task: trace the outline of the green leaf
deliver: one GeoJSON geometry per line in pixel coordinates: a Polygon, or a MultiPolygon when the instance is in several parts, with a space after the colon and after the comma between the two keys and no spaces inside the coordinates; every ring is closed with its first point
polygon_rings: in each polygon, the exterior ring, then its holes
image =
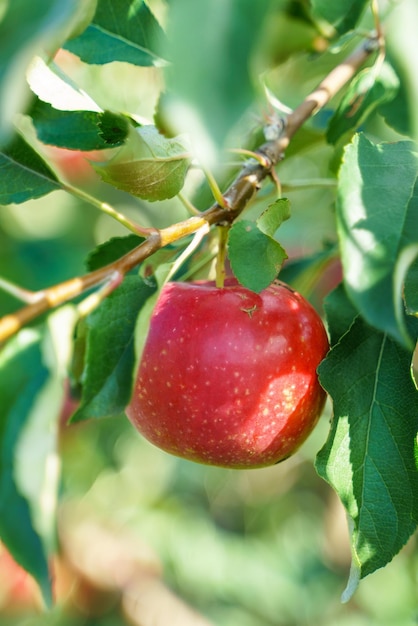
{"type": "Polygon", "coordinates": [[[53,191],[61,188],[61,184],[55,174],[37,153],[21,136],[17,135],[13,141],[6,149],[0,150],[0,206],[12,203],[22,203],[29,199],[38,198],[53,191]]]}
{"type": "Polygon", "coordinates": [[[116,61],[120,61],[142,66],[148,66],[161,64],[159,49],[164,38],[164,34],[156,19],[146,4],[140,0],[133,2],[129,0],[120,0],[116,3],[112,0],[99,0],[97,8],[93,21],[80,36],[66,43],[65,48],[78,56],[87,63],[94,64],[104,64],[116,61]]]}
{"type": "Polygon", "coordinates": [[[346,133],[355,131],[378,106],[393,99],[399,88],[399,80],[393,69],[388,63],[383,63],[380,72],[376,77],[374,68],[366,68],[352,80],[337,109],[330,120],[327,132],[327,140],[334,144],[346,133]]]}
{"type": "Polygon", "coordinates": [[[102,110],[95,101],[84,91],[53,61],[46,63],[41,57],[35,57],[32,61],[28,70],[27,75],[28,83],[32,91],[41,101],[49,104],[55,109],[66,111],[76,111],[83,110],[99,112],[102,110]]]}
{"type": "Polygon", "coordinates": [[[167,80],[168,90],[183,113],[179,113],[177,106],[173,107],[173,114],[176,118],[174,125],[183,133],[186,129],[195,131],[197,148],[208,136],[217,145],[223,145],[226,135],[253,101],[255,89],[250,67],[269,7],[269,3],[250,0],[200,0],[194,3],[187,0],[178,0],[170,5],[168,16],[168,39],[167,56],[171,62],[167,70],[167,80]]]}
{"type": "Polygon", "coordinates": [[[143,242],[145,239],[135,235],[129,235],[125,237],[116,237],[111,239],[100,245],[91,252],[86,261],[86,267],[89,271],[93,271],[113,262],[124,255],[128,253],[143,242]]]}
{"type": "Polygon", "coordinates": [[[38,0],[32,3],[25,0],[14,0],[7,3],[6,11],[0,23],[0,146],[5,146],[12,136],[13,120],[16,113],[23,112],[30,98],[30,93],[26,81],[25,74],[31,60],[36,53],[42,53],[47,49],[49,53],[60,46],[77,15],[79,2],[75,0],[68,0],[64,3],[60,0],[38,0]]]}
{"type": "Polygon", "coordinates": [[[267,235],[273,237],[276,232],[283,222],[290,218],[290,201],[286,198],[280,198],[270,205],[268,207],[259,217],[256,222],[259,229],[267,235]]]}
{"type": "Polygon", "coordinates": [[[312,9],[314,16],[331,24],[340,35],[354,28],[357,24],[365,9],[369,4],[368,0],[341,0],[337,2],[326,0],[311,0],[312,9]]]}
{"type": "Polygon", "coordinates": [[[32,118],[38,138],[43,143],[74,150],[81,150],[85,151],[105,149],[122,145],[128,136],[129,121],[126,117],[109,112],[81,111],[64,111],[55,109],[48,104],[38,99],[29,114],[32,118]]]}
{"type": "Polygon", "coordinates": [[[414,146],[411,142],[403,142],[375,145],[360,133],[346,149],[340,173],[337,203],[337,222],[347,294],[366,321],[406,346],[410,346],[410,339],[406,328],[402,302],[403,276],[396,269],[399,258],[405,248],[418,242],[418,232],[416,226],[418,222],[418,192],[415,187],[418,161],[414,146]]]}
{"type": "Polygon", "coordinates": [[[117,153],[113,158],[106,162],[93,164],[95,169],[104,181],[118,188],[131,194],[150,201],[162,200],[173,197],[182,189],[190,162],[190,155],[185,144],[180,137],[168,139],[159,134],[155,126],[144,126],[131,131],[129,140],[117,153]]]}
{"type": "Polygon", "coordinates": [[[80,406],[72,418],[73,422],[94,418],[118,416],[123,412],[130,399],[133,381],[133,370],[135,362],[134,339],[135,326],[138,314],[141,308],[156,288],[154,282],[150,280],[146,281],[137,276],[128,275],[117,289],[105,299],[97,309],[88,316],[86,323],[87,332],[84,370],[81,381],[83,386],[80,406]]]}
{"type": "Polygon", "coordinates": [[[388,336],[368,326],[361,318],[357,318],[319,367],[320,382],[333,398],[334,415],[328,440],[318,455],[316,465],[319,475],[329,482],[338,494],[352,521],[351,543],[353,564],[349,582],[344,598],[349,600],[359,579],[386,565],[402,548],[416,528],[418,520],[418,475],[415,464],[414,449],[418,425],[418,393],[410,374],[411,354],[388,336]]]}
{"type": "Polygon", "coordinates": [[[249,289],[258,293],[267,287],[277,276],[283,263],[287,256],[281,245],[274,239],[260,230],[256,224],[248,220],[240,220],[230,228],[228,236],[228,255],[232,270],[239,282],[249,289]]]}

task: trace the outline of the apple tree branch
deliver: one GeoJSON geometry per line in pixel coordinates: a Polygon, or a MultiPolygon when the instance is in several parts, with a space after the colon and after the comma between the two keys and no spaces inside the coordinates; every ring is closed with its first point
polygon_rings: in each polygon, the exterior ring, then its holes
{"type": "Polygon", "coordinates": [[[82,276],[73,278],[33,293],[30,302],[15,312],[0,318],[0,342],[4,342],[24,326],[49,310],[63,304],[90,289],[111,281],[116,274],[122,276],[163,247],[195,232],[205,226],[231,223],[244,209],[257,192],[265,178],[273,175],[274,168],[281,160],[293,136],[306,121],[329,102],[356,73],[371,54],[379,48],[380,40],[371,38],[365,41],[329,73],[313,92],[308,95],[299,106],[282,120],[282,128],[273,139],[268,140],[255,151],[254,158],[247,162],[224,194],[222,203],[217,202],[204,212],[162,229],[152,229],[146,239],[136,248],[110,264],[82,276]]]}

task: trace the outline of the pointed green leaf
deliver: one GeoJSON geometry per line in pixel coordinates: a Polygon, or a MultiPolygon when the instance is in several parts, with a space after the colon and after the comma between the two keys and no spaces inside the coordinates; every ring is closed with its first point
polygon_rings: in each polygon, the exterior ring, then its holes
{"type": "Polygon", "coordinates": [[[356,572],[362,578],[388,563],[401,549],[415,530],[418,522],[418,475],[415,464],[414,449],[418,425],[418,393],[410,373],[411,354],[388,336],[370,327],[359,316],[319,367],[320,382],[331,396],[334,404],[334,416],[329,437],[317,458],[317,471],[337,492],[353,523],[351,539],[353,570],[347,595],[353,591],[356,572]]]}
{"type": "Polygon", "coordinates": [[[0,204],[21,203],[29,199],[37,198],[61,188],[61,184],[55,174],[32,147],[22,138],[18,135],[8,147],[0,152],[0,204]]]}
{"type": "Polygon", "coordinates": [[[112,238],[100,245],[91,252],[87,259],[86,264],[88,271],[93,271],[114,261],[126,254],[139,245],[145,240],[137,235],[130,235],[125,237],[116,237],[112,238]]]}
{"type": "Polygon", "coordinates": [[[116,61],[121,61],[141,66],[149,66],[161,63],[159,51],[164,34],[156,19],[146,4],[140,0],[133,2],[129,0],[120,0],[116,3],[112,0],[99,0],[94,18],[86,30],[78,37],[66,43],[65,48],[78,56],[84,61],[91,64],[104,64],[116,61]]]}
{"type": "Polygon", "coordinates": [[[179,193],[183,186],[190,163],[190,155],[184,142],[180,137],[168,139],[159,134],[155,126],[145,126],[133,130],[128,141],[117,153],[113,158],[104,163],[93,163],[94,167],[103,180],[117,188],[147,200],[154,201],[170,198],[179,193]]]}
{"type": "Polygon", "coordinates": [[[376,77],[374,68],[366,68],[355,77],[350,84],[348,89],[331,119],[327,131],[327,140],[331,143],[335,143],[346,133],[355,131],[378,106],[393,99],[399,89],[399,79],[390,65],[386,63],[381,66],[380,73],[376,77]]]}
{"type": "Polygon", "coordinates": [[[144,280],[138,276],[128,275],[117,289],[105,299],[97,309],[88,316],[86,323],[86,339],[85,364],[82,378],[82,394],[80,407],[73,416],[72,421],[79,421],[91,418],[118,416],[123,412],[130,399],[133,381],[133,370],[135,362],[134,343],[134,333],[137,316],[141,308],[156,288],[153,282],[144,280]]]}
{"type": "Polygon", "coordinates": [[[394,281],[395,272],[399,257],[405,248],[418,241],[418,201],[415,186],[418,164],[417,154],[411,141],[376,145],[360,134],[354,138],[352,144],[347,147],[340,173],[337,203],[337,221],[347,293],[355,306],[369,323],[391,336],[406,346],[410,344],[402,309],[402,298],[403,276],[394,281]]]}
{"type": "Polygon", "coordinates": [[[68,149],[88,151],[105,149],[122,145],[128,136],[129,121],[126,117],[109,112],[81,111],[65,111],[55,109],[48,104],[38,99],[29,114],[32,118],[38,139],[44,143],[68,149]]]}
{"type": "Polygon", "coordinates": [[[283,263],[287,256],[281,245],[277,241],[260,230],[255,223],[248,220],[240,220],[231,227],[228,236],[228,257],[234,274],[240,283],[249,289],[258,293],[268,286],[277,276],[283,263]]]}
{"type": "Polygon", "coordinates": [[[28,83],[32,91],[41,101],[49,104],[55,109],[65,111],[74,111],[83,110],[100,112],[102,110],[95,101],[84,91],[53,61],[47,63],[39,56],[33,59],[28,70],[27,75],[28,83]]]}

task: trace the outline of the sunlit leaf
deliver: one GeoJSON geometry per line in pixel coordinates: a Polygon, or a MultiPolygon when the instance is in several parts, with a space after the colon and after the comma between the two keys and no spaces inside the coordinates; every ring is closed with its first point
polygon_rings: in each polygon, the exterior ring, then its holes
{"type": "Polygon", "coordinates": [[[27,81],[32,91],[41,101],[49,104],[55,109],[65,111],[75,111],[81,110],[101,112],[101,109],[95,101],[83,90],[53,61],[47,64],[41,57],[36,56],[32,60],[27,73],[27,81]]]}
{"type": "Polygon", "coordinates": [[[132,131],[127,142],[112,159],[104,163],[94,163],[94,168],[104,181],[122,190],[150,201],[162,200],[175,196],[182,188],[190,163],[190,154],[184,141],[179,137],[168,139],[158,133],[157,129],[153,126],[143,126],[132,131]]]}
{"type": "Polygon", "coordinates": [[[394,281],[395,269],[402,250],[418,241],[418,204],[415,186],[418,162],[414,146],[410,141],[375,145],[363,135],[358,135],[347,148],[340,173],[337,208],[337,221],[347,293],[364,318],[372,325],[389,334],[404,345],[409,345],[409,339],[400,302],[402,298],[403,276],[394,281]]]}

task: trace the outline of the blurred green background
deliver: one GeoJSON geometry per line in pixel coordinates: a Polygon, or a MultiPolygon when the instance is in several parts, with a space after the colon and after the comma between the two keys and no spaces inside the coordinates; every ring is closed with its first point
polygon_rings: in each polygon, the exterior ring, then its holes
{"type": "Polygon", "coordinates": [[[349,604],[339,603],[348,576],[350,560],[345,515],[339,502],[325,483],[316,476],[312,462],[326,435],[328,415],[324,415],[316,431],[291,460],[268,469],[236,471],[205,467],[171,457],[143,441],[124,417],[63,428],[60,445],[63,456],[63,481],[59,523],[62,554],[55,565],[57,605],[50,614],[42,614],[26,579],[14,583],[15,572],[0,554],[0,623],[4,626],[145,626],[196,623],[176,617],[186,603],[208,618],[208,624],[223,626],[411,626],[417,623],[418,550],[413,539],[388,567],[365,579],[349,604]],[[152,614],[161,610],[163,618],[152,614]],[[147,595],[151,583],[153,595],[147,595]]]}

